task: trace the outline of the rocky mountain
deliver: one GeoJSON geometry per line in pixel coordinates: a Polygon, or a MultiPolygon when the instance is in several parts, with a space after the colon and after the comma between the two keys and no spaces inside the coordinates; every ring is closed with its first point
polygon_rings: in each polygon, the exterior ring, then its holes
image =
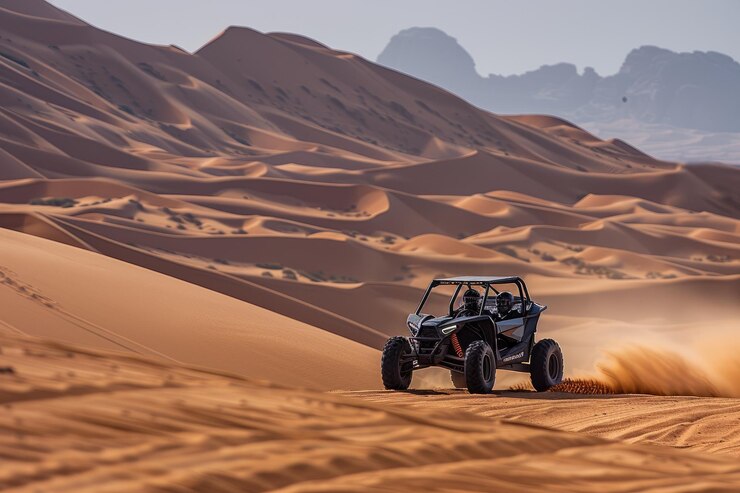
{"type": "Polygon", "coordinates": [[[382,64],[413,75],[459,94],[474,102],[479,102],[487,90],[485,80],[476,72],[475,63],[472,57],[456,40],[439,29],[416,27],[404,30],[395,35],[387,47],[379,56],[377,61],[382,64]]]}
{"type": "Polygon", "coordinates": [[[694,157],[704,155],[709,159],[740,160],[740,64],[728,56],[714,52],[679,53],[652,46],[643,46],[629,52],[619,72],[610,76],[601,76],[588,66],[580,74],[574,65],[566,63],[547,65],[520,75],[489,75],[484,77],[477,73],[473,59],[455,39],[435,28],[411,28],[396,34],[378,58],[379,63],[434,83],[455,92],[477,105],[498,113],[541,113],[556,114],[593,130],[608,127],[619,138],[639,138],[640,133],[647,134],[649,138],[640,139],[642,148],[665,158],[680,159],[682,155],[670,154],[665,143],[673,140],[685,152],[685,141],[693,143],[694,157]]]}

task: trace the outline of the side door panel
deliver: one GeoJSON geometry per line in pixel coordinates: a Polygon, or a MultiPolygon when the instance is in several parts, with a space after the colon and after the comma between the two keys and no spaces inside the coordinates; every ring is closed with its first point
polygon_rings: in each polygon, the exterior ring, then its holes
{"type": "Polygon", "coordinates": [[[496,324],[498,334],[502,334],[515,340],[521,342],[524,336],[525,330],[523,317],[519,317],[507,320],[497,321],[496,324]]]}

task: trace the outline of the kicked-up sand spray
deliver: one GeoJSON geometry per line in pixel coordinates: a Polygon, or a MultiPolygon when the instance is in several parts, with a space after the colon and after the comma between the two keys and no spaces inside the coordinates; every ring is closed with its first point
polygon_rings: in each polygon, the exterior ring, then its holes
{"type": "Polygon", "coordinates": [[[550,391],[589,394],[647,394],[669,396],[740,397],[740,363],[732,347],[715,347],[711,351],[703,350],[698,351],[691,357],[668,350],[649,348],[641,346],[627,346],[623,348],[607,351],[604,358],[596,364],[596,373],[582,378],[568,378],[550,391]]]}

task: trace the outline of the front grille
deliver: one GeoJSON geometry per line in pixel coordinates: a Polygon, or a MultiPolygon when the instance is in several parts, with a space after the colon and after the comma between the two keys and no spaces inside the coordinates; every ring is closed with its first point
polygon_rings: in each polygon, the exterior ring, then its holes
{"type": "Polygon", "coordinates": [[[439,340],[436,329],[433,327],[424,327],[422,326],[416,336],[416,344],[417,350],[420,354],[431,353],[431,352],[439,340]]]}
{"type": "Polygon", "coordinates": [[[436,328],[432,327],[428,327],[422,326],[418,334],[417,333],[417,337],[426,338],[438,338],[436,328]]]}

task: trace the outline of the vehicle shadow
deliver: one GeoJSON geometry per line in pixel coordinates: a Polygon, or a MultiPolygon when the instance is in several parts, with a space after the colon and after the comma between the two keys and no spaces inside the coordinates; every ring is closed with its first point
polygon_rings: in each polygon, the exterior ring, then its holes
{"type": "Polygon", "coordinates": [[[643,395],[637,394],[582,394],[558,392],[539,392],[527,390],[495,390],[490,394],[469,394],[466,389],[440,388],[435,389],[409,389],[401,391],[392,391],[398,393],[422,396],[463,396],[471,398],[497,397],[540,400],[583,400],[629,398],[640,397],[643,395]]]}
{"type": "Polygon", "coordinates": [[[460,389],[408,389],[400,392],[409,394],[418,395],[454,395],[460,393],[466,393],[468,392],[460,389]]]}
{"type": "Polygon", "coordinates": [[[524,391],[501,390],[493,392],[493,395],[501,397],[541,400],[581,400],[586,399],[590,400],[599,399],[610,399],[635,397],[640,395],[628,394],[585,394],[557,392],[548,392],[524,391]]]}

